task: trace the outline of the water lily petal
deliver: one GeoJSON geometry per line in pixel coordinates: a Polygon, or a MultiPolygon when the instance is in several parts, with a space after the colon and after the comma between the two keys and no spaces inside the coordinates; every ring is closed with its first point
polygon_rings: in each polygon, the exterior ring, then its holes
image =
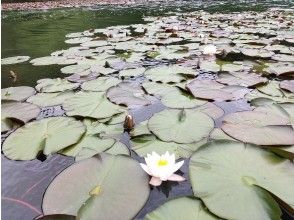
{"type": "Polygon", "coordinates": [[[156,177],[152,177],[149,183],[150,185],[157,186],[161,185],[162,181],[161,179],[160,181],[160,179],[156,177]]]}
{"type": "Polygon", "coordinates": [[[144,171],[150,175],[152,175],[147,165],[146,165],[142,163],[140,163],[141,166],[144,171]]]}
{"type": "Polygon", "coordinates": [[[168,179],[168,180],[173,181],[181,182],[186,180],[185,179],[185,178],[179,175],[175,174],[171,175],[168,179]]]}
{"type": "Polygon", "coordinates": [[[179,169],[180,169],[180,167],[184,164],[184,160],[181,161],[176,163],[173,168],[172,172],[174,173],[175,172],[179,169]]]}

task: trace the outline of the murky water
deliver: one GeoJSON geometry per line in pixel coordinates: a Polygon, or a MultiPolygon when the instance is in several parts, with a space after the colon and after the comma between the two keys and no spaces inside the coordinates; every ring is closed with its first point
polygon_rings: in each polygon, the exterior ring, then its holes
{"type": "MultiPolygon", "coordinates": [[[[167,5],[163,3],[161,4],[150,4],[146,6],[138,5],[131,8],[100,6],[90,8],[70,9],[64,9],[36,12],[32,11],[28,12],[4,12],[2,15],[2,57],[21,55],[27,55],[33,58],[45,56],[57,50],[69,48],[64,42],[66,33],[83,31],[87,29],[96,28],[102,28],[115,25],[123,25],[139,23],[143,23],[142,15],[157,15],[167,11],[190,11],[198,9],[203,9],[212,12],[220,12],[248,10],[265,10],[270,7],[293,7],[293,1],[289,1],[248,1],[244,1],[237,4],[236,1],[183,1],[167,5]]],[[[42,162],[38,160],[28,161],[23,162],[17,161],[11,161],[2,156],[2,220],[16,220],[20,219],[29,220],[41,214],[41,208],[42,198],[45,190],[54,177],[64,169],[73,163],[73,159],[68,157],[57,155],[53,155],[42,162]]],[[[49,77],[54,78],[63,76],[59,70],[62,66],[43,66],[35,67],[29,64],[18,64],[0,67],[2,72],[1,76],[2,88],[13,86],[25,85],[34,86],[38,79],[49,77]],[[18,77],[17,81],[13,82],[9,77],[9,73],[11,70],[17,73],[18,77]]],[[[167,198],[171,198],[181,195],[192,195],[192,190],[188,181],[183,184],[176,185],[166,184],[159,188],[154,188],[146,205],[137,216],[137,219],[141,219],[147,213],[165,202],[167,198]]],[[[164,108],[160,103],[145,108],[131,111],[131,113],[135,118],[136,122],[142,121],[150,117],[154,112],[159,111],[164,108]]],[[[244,101],[240,100],[235,102],[225,103],[219,103],[219,106],[224,109],[226,113],[245,110],[251,107],[244,101]]],[[[44,113],[41,117],[46,117],[46,114],[52,115],[55,111],[49,108],[44,113]]],[[[188,163],[180,170],[187,176],[188,163]]],[[[123,142],[128,144],[128,136],[124,134],[123,142]]],[[[285,215],[283,219],[292,219],[285,215]]],[[[221,122],[218,119],[216,126],[221,122]]]]}

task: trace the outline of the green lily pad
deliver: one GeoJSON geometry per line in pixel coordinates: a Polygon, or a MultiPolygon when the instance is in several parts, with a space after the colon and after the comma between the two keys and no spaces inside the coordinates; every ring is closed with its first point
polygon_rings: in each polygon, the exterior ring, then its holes
{"type": "Polygon", "coordinates": [[[1,100],[10,101],[21,101],[25,100],[29,97],[35,94],[36,92],[34,88],[26,86],[20,86],[16,87],[12,87],[1,89],[1,100]]]}
{"type": "Polygon", "coordinates": [[[114,87],[111,87],[107,92],[107,96],[110,101],[119,105],[124,105],[129,107],[142,106],[150,105],[152,103],[151,101],[151,97],[145,94],[141,87],[141,86],[136,83],[124,82],[123,82],[114,87]]]}
{"type": "Polygon", "coordinates": [[[15,122],[13,122],[13,120],[17,120],[23,123],[25,123],[35,118],[39,115],[40,111],[40,108],[35,105],[29,103],[13,102],[3,102],[1,106],[1,132],[5,132],[11,130],[14,126],[15,122]]]}
{"type": "Polygon", "coordinates": [[[93,39],[89,37],[75,37],[77,38],[72,38],[65,40],[65,43],[70,44],[79,44],[90,41],[93,39]]]}
{"type": "MultiPolygon", "coordinates": [[[[130,152],[127,146],[124,144],[118,141],[114,143],[111,148],[110,148],[103,152],[114,155],[125,155],[129,156],[130,154],[130,152]]],[[[75,157],[75,161],[78,161],[90,158],[99,153],[102,153],[96,150],[97,149],[90,147],[92,148],[83,148],[75,157]]]]}
{"type": "Polygon", "coordinates": [[[146,69],[143,67],[140,68],[130,69],[121,70],[119,73],[119,76],[122,77],[137,77],[141,75],[145,72],[146,69]]]}
{"type": "Polygon", "coordinates": [[[161,102],[166,106],[170,108],[193,108],[199,106],[201,106],[207,103],[207,101],[203,100],[197,99],[189,93],[185,91],[175,87],[168,93],[167,93],[161,97],[161,102]]]}
{"type": "Polygon", "coordinates": [[[77,121],[73,118],[69,117],[52,117],[29,123],[10,134],[3,144],[3,151],[4,155],[10,159],[15,160],[31,160],[36,158],[39,153],[43,151],[44,155],[48,155],[56,152],[78,142],[81,137],[85,131],[85,126],[81,122],[77,121]]]}
{"type": "Polygon", "coordinates": [[[242,141],[246,143],[251,143],[259,145],[294,145],[294,131],[290,124],[290,120],[287,118],[271,112],[247,111],[230,114],[224,117],[223,121],[222,130],[229,135],[234,138],[238,140],[242,141]]]}
{"type": "Polygon", "coordinates": [[[218,72],[221,70],[221,66],[215,61],[214,60],[212,61],[206,60],[202,60],[199,64],[200,69],[205,71],[218,72]]]}
{"type": "Polygon", "coordinates": [[[32,103],[38,106],[43,107],[53,106],[60,105],[67,99],[73,96],[74,96],[75,92],[71,91],[65,91],[65,92],[47,93],[38,93],[30,97],[26,100],[27,102],[32,103]]]}
{"type": "Polygon", "coordinates": [[[107,154],[101,154],[74,164],[66,169],[53,180],[47,189],[44,196],[42,207],[44,214],[56,214],[61,213],[71,215],[77,215],[79,219],[106,219],[110,220],[125,219],[132,219],[140,210],[148,199],[150,190],[148,182],[149,180],[148,175],[143,171],[138,162],[126,156],[119,155],[115,156],[107,154]],[[115,206],[116,212],[112,211],[115,206]]]}
{"type": "Polygon", "coordinates": [[[158,153],[159,154],[163,154],[167,151],[175,154],[176,159],[181,158],[186,158],[190,157],[192,153],[198,149],[201,146],[207,142],[207,140],[203,139],[197,142],[188,144],[180,144],[173,142],[167,142],[159,140],[155,135],[149,134],[151,135],[143,134],[145,135],[140,135],[131,139],[131,149],[136,152],[136,153],[142,157],[146,157],[148,153],[149,154],[150,154],[154,151],[158,153]]]}
{"type": "Polygon", "coordinates": [[[146,78],[155,82],[160,82],[167,83],[171,82],[176,83],[186,80],[185,75],[191,75],[195,76],[199,73],[197,71],[192,69],[188,67],[184,67],[176,65],[172,65],[168,66],[162,66],[156,67],[146,70],[146,72],[144,74],[146,78]]]}
{"type": "Polygon", "coordinates": [[[267,68],[264,69],[265,72],[272,74],[274,74],[278,76],[283,75],[289,75],[294,74],[294,64],[292,63],[288,63],[285,62],[281,63],[266,63],[267,68]]]}
{"type": "Polygon", "coordinates": [[[149,119],[148,123],[148,127],[150,131],[154,134],[160,139],[164,141],[173,141],[177,143],[188,143],[197,142],[209,136],[210,131],[214,128],[214,121],[210,117],[203,113],[195,110],[191,110],[187,109],[183,110],[177,110],[165,110],[155,114],[149,119]]]}
{"type": "MultiPolygon", "coordinates": [[[[83,73],[90,69],[91,66],[86,64],[75,64],[77,65],[72,65],[66,66],[62,68],[61,69],[60,71],[65,74],[75,74],[84,75],[83,73]]],[[[88,75],[87,73],[86,75],[88,75]]]]}
{"type": "Polygon", "coordinates": [[[101,40],[96,40],[94,41],[90,41],[84,42],[80,45],[83,47],[90,47],[88,48],[94,47],[98,47],[105,46],[109,43],[107,41],[101,40]]]}
{"type": "Polygon", "coordinates": [[[88,148],[92,149],[96,151],[96,154],[107,150],[112,147],[115,143],[115,136],[120,136],[123,132],[123,125],[106,125],[97,121],[93,121],[89,119],[86,119],[82,121],[86,127],[86,132],[83,136],[78,142],[71,146],[61,151],[60,153],[65,155],[68,156],[76,157],[84,148],[88,148]]]}
{"type": "Polygon", "coordinates": [[[35,87],[38,92],[48,93],[59,92],[63,92],[63,91],[76,89],[81,84],[77,83],[72,83],[65,79],[58,78],[52,79],[48,78],[46,79],[41,79],[37,81],[37,86],[35,87]]]}
{"type": "Polygon", "coordinates": [[[242,48],[241,51],[242,54],[249,57],[260,58],[270,58],[275,54],[274,52],[263,49],[246,48],[242,48]]]}
{"type": "Polygon", "coordinates": [[[28,56],[15,56],[13,57],[2,58],[1,61],[1,65],[7,65],[21,63],[28,61],[31,58],[28,56]]]}
{"type": "Polygon", "coordinates": [[[201,201],[195,198],[185,197],[181,197],[169,201],[165,203],[158,208],[151,212],[147,214],[144,220],[177,220],[182,219],[184,215],[185,216],[185,220],[211,220],[218,219],[213,215],[209,213],[209,212],[202,203],[201,201]]]}
{"type": "Polygon", "coordinates": [[[281,54],[276,54],[271,57],[273,60],[285,62],[294,62],[294,58],[293,55],[281,54]]]}
{"type": "Polygon", "coordinates": [[[113,77],[100,77],[98,78],[90,81],[84,82],[81,86],[81,88],[86,91],[91,91],[104,92],[108,89],[113,86],[115,86],[121,82],[122,81],[118,79],[113,77]]]}
{"type": "Polygon", "coordinates": [[[77,93],[73,96],[65,100],[65,101],[62,105],[68,116],[80,116],[100,119],[103,118],[107,118],[119,113],[123,112],[122,107],[120,107],[114,104],[109,101],[108,100],[104,92],[82,92],[82,91],[77,93]]]}
{"type": "Polygon", "coordinates": [[[294,179],[293,172],[293,164],[288,160],[284,160],[269,152],[251,145],[245,145],[241,143],[226,141],[217,141],[206,145],[201,148],[191,157],[189,168],[189,173],[193,191],[196,197],[200,198],[211,212],[222,218],[229,219],[238,219],[242,220],[253,219],[280,219],[282,214],[278,205],[268,192],[270,192],[282,200],[290,205],[294,205],[294,192],[292,189],[294,179]]]}
{"type": "Polygon", "coordinates": [[[68,58],[60,56],[45,56],[47,57],[42,57],[33,59],[29,62],[33,64],[32,65],[36,66],[53,65],[55,64],[60,65],[74,64],[77,63],[77,60],[73,58],[68,58]]]}
{"type": "Polygon", "coordinates": [[[244,72],[232,72],[228,73],[222,73],[217,76],[219,76],[216,80],[221,83],[228,85],[237,85],[241,86],[250,87],[264,83],[268,81],[267,79],[258,75],[254,73],[244,72]]]}
{"type": "Polygon", "coordinates": [[[240,86],[226,86],[215,81],[211,80],[199,80],[197,79],[192,81],[186,85],[187,88],[195,97],[210,100],[220,101],[237,100],[242,98],[250,91],[244,87],[240,86]]]}

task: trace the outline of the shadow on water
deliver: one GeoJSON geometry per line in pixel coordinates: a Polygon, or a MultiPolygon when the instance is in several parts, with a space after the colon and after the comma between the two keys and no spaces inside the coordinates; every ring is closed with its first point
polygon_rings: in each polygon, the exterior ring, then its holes
{"type": "MultiPolygon", "coordinates": [[[[239,5],[234,1],[181,1],[173,4],[154,4],[146,6],[139,5],[126,8],[116,6],[115,10],[105,6],[98,6],[90,8],[50,10],[51,11],[7,12],[2,13],[2,57],[21,55],[27,55],[33,58],[45,56],[57,50],[65,49],[71,46],[64,43],[66,34],[94,28],[103,28],[115,25],[126,25],[138,23],[143,23],[142,15],[159,15],[167,11],[191,11],[197,9],[203,9],[212,12],[223,12],[249,10],[264,10],[273,6],[294,6],[288,1],[242,1],[239,5]]],[[[57,155],[53,155],[42,162],[38,160],[26,161],[10,161],[2,155],[2,219],[16,220],[20,219],[29,220],[41,214],[42,198],[46,188],[56,175],[74,162],[73,158],[57,155]]],[[[1,67],[2,73],[1,78],[2,88],[12,86],[25,85],[34,86],[37,80],[48,77],[52,78],[63,77],[59,70],[61,66],[54,65],[50,66],[38,67],[26,64],[11,65],[1,67]],[[18,74],[18,81],[14,84],[9,77],[10,69],[18,74]]],[[[145,214],[155,209],[169,199],[193,194],[190,182],[186,181],[180,184],[165,183],[160,187],[152,188],[149,199],[144,207],[138,214],[136,219],[142,219],[145,214]]],[[[146,120],[153,114],[166,108],[160,102],[143,108],[131,110],[130,113],[134,116],[136,123],[146,120]]],[[[232,112],[248,110],[250,106],[245,100],[217,103],[227,114],[232,112]]],[[[63,114],[62,109],[47,108],[42,111],[41,118],[50,116],[63,114]]],[[[188,180],[188,159],[180,171],[188,180]]],[[[129,137],[126,133],[122,138],[122,142],[130,146],[129,137]]],[[[216,121],[216,127],[220,126],[221,118],[216,121]]],[[[283,219],[292,219],[284,213],[283,219]]],[[[133,153],[134,159],[143,160],[133,153]]]]}

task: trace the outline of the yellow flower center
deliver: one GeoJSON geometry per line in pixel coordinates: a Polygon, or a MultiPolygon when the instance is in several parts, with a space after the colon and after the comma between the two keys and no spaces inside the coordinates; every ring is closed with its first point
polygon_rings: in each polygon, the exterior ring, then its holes
{"type": "Polygon", "coordinates": [[[166,166],[168,163],[168,161],[164,159],[160,159],[158,162],[158,166],[166,166]]]}

